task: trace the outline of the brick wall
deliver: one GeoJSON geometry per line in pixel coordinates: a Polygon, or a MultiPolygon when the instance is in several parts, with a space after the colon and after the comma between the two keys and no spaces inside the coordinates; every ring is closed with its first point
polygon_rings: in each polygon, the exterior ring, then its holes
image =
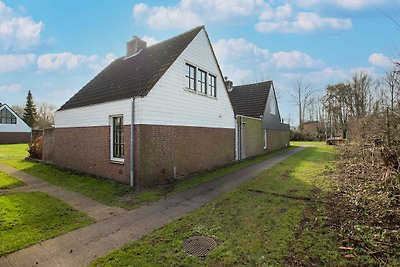
{"type": "MultiPolygon", "coordinates": [[[[135,125],[135,179],[138,187],[166,183],[174,174],[174,166],[178,176],[185,175],[197,171],[209,169],[233,161],[234,157],[234,129],[224,129],[193,127],[145,125],[135,125]]],[[[125,126],[125,164],[119,164],[110,161],[110,127],[55,128],[53,132],[49,131],[44,132],[44,159],[62,167],[80,171],[126,183],[130,182],[130,126],[125,126]]]]}
{"type": "Polygon", "coordinates": [[[289,146],[290,134],[290,133],[291,132],[287,131],[267,130],[267,151],[271,151],[276,150],[287,147],[289,146]]]}
{"type": "Polygon", "coordinates": [[[29,132],[0,132],[0,144],[6,144],[25,143],[29,143],[31,139],[31,133],[29,132]]]}
{"type": "Polygon", "coordinates": [[[54,129],[46,129],[42,131],[43,141],[42,159],[48,161],[54,161],[54,154],[55,150],[54,141],[54,129]]]}
{"type": "Polygon", "coordinates": [[[234,160],[234,129],[211,128],[195,127],[173,126],[145,125],[135,125],[136,153],[136,167],[137,165],[136,177],[138,186],[165,183],[168,178],[173,177],[174,166],[178,176],[185,175],[189,173],[213,168],[220,165],[230,162],[234,160]]]}
{"type": "Polygon", "coordinates": [[[115,163],[110,161],[110,126],[102,126],[99,127],[65,128],[58,128],[54,129],[52,145],[54,150],[53,154],[46,154],[49,150],[49,146],[45,147],[45,155],[44,159],[51,161],[55,164],[65,168],[76,170],[126,183],[129,183],[130,177],[130,126],[124,126],[125,136],[125,164],[115,163]]]}

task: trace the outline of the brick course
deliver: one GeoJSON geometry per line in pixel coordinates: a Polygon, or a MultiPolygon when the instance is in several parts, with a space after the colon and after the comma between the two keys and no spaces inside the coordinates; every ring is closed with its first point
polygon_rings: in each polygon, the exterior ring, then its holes
{"type": "Polygon", "coordinates": [[[130,175],[130,147],[129,143],[130,137],[130,126],[124,126],[125,136],[125,162],[124,164],[110,162],[110,126],[101,126],[99,127],[63,128],[58,128],[54,129],[52,144],[53,148],[46,146],[46,140],[44,147],[44,160],[52,161],[55,164],[62,167],[79,171],[99,176],[108,178],[125,183],[129,183],[130,175]]]}
{"type": "Polygon", "coordinates": [[[234,129],[174,126],[146,125],[136,125],[136,137],[138,143],[136,148],[137,182],[139,186],[164,183],[174,175],[174,166],[178,176],[185,175],[192,172],[214,168],[217,166],[225,164],[234,160],[234,129]]]}
{"type": "MultiPolygon", "coordinates": [[[[138,187],[166,183],[174,174],[174,166],[178,176],[186,175],[190,173],[213,168],[234,161],[234,129],[205,128],[197,127],[171,126],[147,125],[135,125],[135,179],[138,187]]],[[[100,127],[64,128],[57,128],[52,132],[45,132],[44,143],[44,159],[62,167],[88,173],[126,183],[130,182],[130,126],[125,126],[125,164],[118,164],[110,161],[110,126],[100,127]]]]}
{"type": "Polygon", "coordinates": [[[0,144],[6,144],[25,143],[29,143],[31,139],[31,133],[29,132],[0,132],[0,144]]]}

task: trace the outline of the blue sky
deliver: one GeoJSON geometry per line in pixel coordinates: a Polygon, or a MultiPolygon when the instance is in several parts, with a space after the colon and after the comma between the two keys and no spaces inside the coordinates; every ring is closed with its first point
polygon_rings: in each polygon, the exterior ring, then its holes
{"type": "Polygon", "coordinates": [[[296,121],[297,113],[289,95],[298,79],[310,84],[321,95],[327,84],[347,80],[355,71],[365,71],[378,78],[391,68],[391,60],[400,58],[400,29],[388,16],[400,22],[400,0],[295,0],[291,1],[237,0],[130,1],[124,0],[103,1],[55,0],[0,0],[0,101],[11,105],[24,103],[27,91],[31,90],[36,101],[61,105],[114,59],[124,55],[127,41],[134,35],[138,35],[150,44],[173,36],[201,24],[205,25],[221,66],[222,72],[237,84],[249,83],[265,80],[273,80],[278,91],[281,115],[286,120],[296,121]]]}

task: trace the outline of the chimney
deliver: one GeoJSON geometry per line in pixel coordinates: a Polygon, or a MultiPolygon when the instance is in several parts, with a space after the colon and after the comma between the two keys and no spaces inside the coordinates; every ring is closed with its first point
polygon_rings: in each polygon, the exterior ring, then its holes
{"type": "Polygon", "coordinates": [[[127,44],[127,52],[126,57],[129,57],[135,54],[144,48],[148,47],[147,46],[147,43],[139,38],[139,37],[135,35],[135,36],[132,37],[132,40],[128,41],[127,44]]]}
{"type": "Polygon", "coordinates": [[[233,91],[233,82],[227,79],[229,78],[226,76],[224,78],[225,87],[226,86],[228,91],[230,92],[233,91]]]}

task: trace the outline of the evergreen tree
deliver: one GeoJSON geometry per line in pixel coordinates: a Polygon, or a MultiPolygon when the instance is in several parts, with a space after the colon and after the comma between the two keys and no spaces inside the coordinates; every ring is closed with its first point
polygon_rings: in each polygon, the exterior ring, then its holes
{"type": "Polygon", "coordinates": [[[37,122],[37,113],[35,104],[34,104],[32,95],[31,91],[29,91],[27,96],[26,105],[24,109],[24,111],[23,120],[32,128],[34,128],[36,126],[37,122]]]}

